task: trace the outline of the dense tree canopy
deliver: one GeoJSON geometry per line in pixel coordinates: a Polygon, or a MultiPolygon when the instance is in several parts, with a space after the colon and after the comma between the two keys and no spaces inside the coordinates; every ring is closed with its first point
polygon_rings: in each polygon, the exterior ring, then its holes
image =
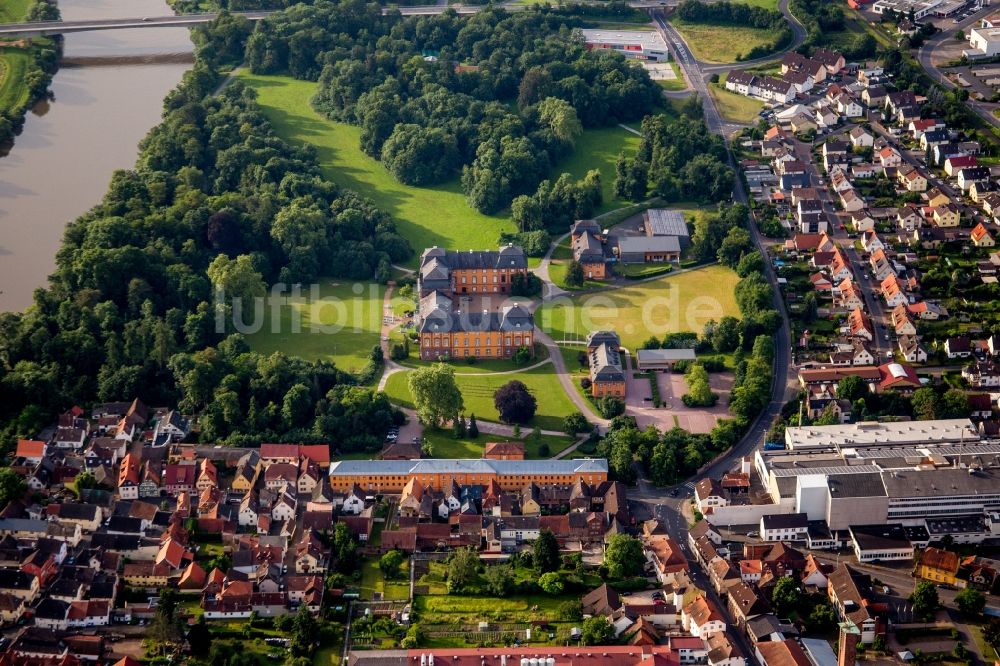
{"type": "MultiPolygon", "coordinates": [[[[0,314],[0,419],[4,420],[3,444],[7,446],[18,437],[31,436],[56,412],[74,404],[139,397],[148,404],[179,404],[187,412],[203,412],[201,438],[253,443],[265,437],[273,441],[322,441],[343,414],[332,415],[331,389],[355,383],[354,378],[328,363],[253,354],[235,333],[233,306],[239,302],[241,321],[252,323],[265,286],[279,280],[306,281],[321,276],[374,279],[378,265],[407,259],[413,252],[386,215],[358,196],[321,178],[312,148],[296,148],[277,138],[255,102],[253,92],[236,80],[215,96],[220,75],[201,58],[166,99],[163,120],[143,139],[135,168],[116,172],[100,204],[68,226],[49,287],[36,292],[34,307],[22,314],[0,314]],[[216,302],[215,287],[226,289],[225,301],[216,302]],[[316,426],[315,417],[322,413],[328,417],[326,426],[316,426]]],[[[223,17],[217,30],[213,25],[199,33],[199,51],[238,49],[240,24],[223,17]]],[[[352,402],[364,422],[391,423],[394,414],[382,404],[373,413],[352,402]]]]}

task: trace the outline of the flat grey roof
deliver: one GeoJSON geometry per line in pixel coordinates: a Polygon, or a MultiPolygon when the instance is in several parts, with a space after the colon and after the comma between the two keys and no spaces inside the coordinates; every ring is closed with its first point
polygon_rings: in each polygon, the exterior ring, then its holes
{"type": "Polygon", "coordinates": [[[598,43],[616,45],[628,45],[639,46],[646,50],[650,49],[666,51],[667,45],[661,35],[655,31],[638,31],[627,30],[623,31],[592,29],[582,29],[581,31],[587,43],[598,43]]]}
{"type": "Polygon", "coordinates": [[[680,349],[641,349],[636,352],[639,364],[647,363],[672,362],[683,360],[695,360],[696,356],[694,349],[684,348],[680,349]]]}
{"type": "Polygon", "coordinates": [[[678,236],[658,236],[650,237],[631,236],[619,238],[619,249],[622,254],[654,252],[680,252],[680,246],[678,236]]]}

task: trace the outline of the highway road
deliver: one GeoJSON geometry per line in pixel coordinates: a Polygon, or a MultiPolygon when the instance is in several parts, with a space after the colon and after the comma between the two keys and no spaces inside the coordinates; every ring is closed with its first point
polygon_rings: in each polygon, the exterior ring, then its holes
{"type": "MultiPolygon", "coordinates": [[[[209,23],[217,18],[217,13],[208,12],[176,15],[111,19],[95,19],[68,21],[49,21],[0,24],[0,36],[12,37],[19,36],[42,36],[77,32],[160,27],[191,27],[209,23]]],[[[452,9],[459,14],[474,14],[483,9],[483,5],[449,5],[445,2],[430,6],[388,7],[382,10],[385,15],[397,10],[404,16],[436,15],[452,9]]],[[[635,9],[651,9],[675,5],[680,0],[634,0],[628,4],[635,9]]],[[[259,20],[278,12],[272,11],[256,11],[252,12],[231,12],[235,15],[243,16],[251,20],[259,20]]],[[[531,6],[511,2],[501,4],[507,11],[523,11],[531,6]]],[[[590,0],[576,0],[585,4],[590,0]]]]}

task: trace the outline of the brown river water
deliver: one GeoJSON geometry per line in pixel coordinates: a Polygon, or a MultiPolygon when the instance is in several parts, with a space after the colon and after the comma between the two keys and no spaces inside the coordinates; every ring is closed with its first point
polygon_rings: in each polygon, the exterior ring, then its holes
{"type": "MultiPolygon", "coordinates": [[[[144,28],[69,34],[64,42],[64,61],[51,85],[52,100],[38,104],[28,117],[9,154],[0,159],[0,311],[21,310],[31,304],[33,290],[45,284],[55,265],[54,260],[67,224],[99,202],[114,170],[133,167],[140,139],[160,120],[163,98],[179,81],[193,60],[188,28],[144,28]]],[[[164,0],[58,0],[64,19],[164,16],[171,13],[164,0]]]]}

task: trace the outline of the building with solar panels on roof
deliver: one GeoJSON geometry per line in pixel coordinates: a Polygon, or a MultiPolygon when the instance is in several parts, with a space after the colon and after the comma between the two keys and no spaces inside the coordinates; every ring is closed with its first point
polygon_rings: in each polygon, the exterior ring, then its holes
{"type": "Polygon", "coordinates": [[[681,250],[686,249],[690,244],[690,233],[685,219],[681,211],[668,209],[650,209],[643,213],[643,228],[647,237],[669,236],[676,237],[681,250]]]}

